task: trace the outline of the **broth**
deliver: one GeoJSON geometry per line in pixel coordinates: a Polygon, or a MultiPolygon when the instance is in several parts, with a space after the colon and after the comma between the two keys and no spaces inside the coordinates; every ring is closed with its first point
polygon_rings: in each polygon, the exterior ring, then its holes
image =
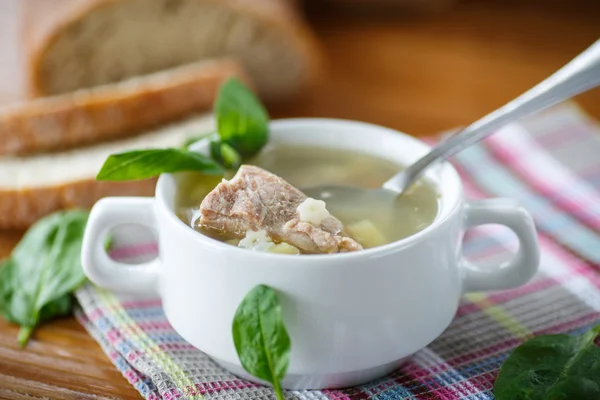
{"type": "MultiPolygon", "coordinates": [[[[287,146],[278,146],[270,145],[246,164],[258,166],[279,176],[297,188],[328,184],[339,184],[369,188],[378,188],[389,178],[401,169],[400,165],[366,153],[356,151],[315,147],[287,146]]],[[[420,180],[411,188],[398,198],[392,215],[381,210],[371,208],[366,204],[358,210],[343,201],[327,202],[326,206],[328,211],[343,223],[345,231],[365,248],[369,248],[403,239],[424,229],[432,223],[438,212],[438,195],[433,185],[424,180],[420,180]]],[[[221,177],[207,176],[196,173],[185,173],[182,177],[177,199],[178,215],[184,222],[204,234],[219,240],[228,242],[235,245],[237,241],[218,233],[194,226],[198,207],[206,195],[221,181],[221,177]]],[[[232,177],[234,173],[228,173],[227,179],[232,177]]]]}

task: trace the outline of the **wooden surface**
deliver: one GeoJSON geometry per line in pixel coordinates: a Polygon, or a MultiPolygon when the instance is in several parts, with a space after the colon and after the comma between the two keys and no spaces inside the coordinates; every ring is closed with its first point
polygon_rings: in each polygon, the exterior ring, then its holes
{"type": "MultiPolygon", "coordinates": [[[[600,6],[592,6],[593,2],[558,2],[550,9],[550,1],[541,3],[538,7],[521,5],[517,2],[479,2],[466,3],[456,10],[445,14],[410,19],[391,15],[366,19],[355,16],[335,17],[324,15],[318,10],[311,12],[311,20],[321,36],[329,55],[329,76],[309,95],[292,104],[270,108],[274,117],[303,116],[322,116],[357,119],[385,125],[416,135],[428,134],[468,123],[508,101],[545,77],[600,37],[600,6]]],[[[82,398],[139,398],[138,394],[114,368],[97,345],[72,318],[48,324],[39,329],[27,350],[19,350],[15,343],[17,328],[0,321],[0,399],[31,399],[26,394],[39,398],[65,399],[82,398]]],[[[596,90],[578,98],[587,111],[600,118],[600,92],[596,90]]],[[[0,257],[5,256],[18,239],[19,233],[0,232],[0,257]]]]}

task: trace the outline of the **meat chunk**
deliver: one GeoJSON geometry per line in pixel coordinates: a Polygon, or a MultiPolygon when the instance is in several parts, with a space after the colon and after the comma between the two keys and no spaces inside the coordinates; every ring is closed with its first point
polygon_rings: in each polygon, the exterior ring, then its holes
{"type": "Polygon", "coordinates": [[[331,253],[361,250],[362,246],[351,238],[344,235],[342,222],[332,216],[325,217],[318,226],[300,220],[297,207],[307,199],[306,195],[276,175],[255,166],[242,165],[235,176],[229,181],[225,180],[206,196],[200,206],[200,217],[198,222],[201,226],[222,232],[237,238],[243,238],[247,231],[265,230],[273,240],[287,243],[300,249],[306,253],[331,253]]]}

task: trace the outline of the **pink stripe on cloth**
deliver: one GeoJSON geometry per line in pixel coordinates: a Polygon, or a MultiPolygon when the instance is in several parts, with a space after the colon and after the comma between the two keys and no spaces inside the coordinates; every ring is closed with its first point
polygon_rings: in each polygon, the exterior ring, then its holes
{"type": "MultiPolygon", "coordinates": [[[[569,278],[566,275],[558,278],[551,276],[517,288],[508,291],[491,293],[485,297],[494,304],[497,304],[511,300],[520,297],[532,294],[552,287],[558,285],[565,280],[569,278]]],[[[460,316],[472,313],[472,312],[481,311],[481,307],[477,304],[465,301],[459,308],[455,316],[460,316]]]]}
{"type": "Polygon", "coordinates": [[[229,381],[215,381],[198,383],[194,383],[195,395],[201,395],[224,391],[226,390],[245,389],[249,388],[260,387],[260,385],[248,381],[242,380],[233,380],[229,381]]]}
{"type": "Polygon", "coordinates": [[[479,393],[479,389],[468,380],[457,372],[451,364],[428,347],[426,347],[415,354],[410,362],[418,368],[411,368],[410,374],[427,386],[429,391],[434,392],[441,399],[446,399],[451,400],[464,398],[479,393]],[[423,377],[435,375],[435,384],[429,381],[425,381],[423,377]],[[441,382],[441,384],[436,383],[441,382]]]}
{"type": "Polygon", "coordinates": [[[101,317],[102,317],[104,312],[102,308],[98,307],[89,312],[86,316],[90,321],[92,321],[96,320],[101,317]]]}
{"type": "Polygon", "coordinates": [[[567,129],[565,129],[565,124],[561,124],[558,129],[549,130],[537,136],[536,139],[543,147],[550,148],[556,148],[562,146],[567,142],[571,143],[575,141],[587,140],[589,137],[589,129],[582,128],[580,124],[574,124],[566,125],[567,129]]]}
{"type": "Polygon", "coordinates": [[[551,200],[566,212],[575,216],[583,223],[590,226],[600,232],[600,195],[593,186],[584,181],[557,161],[543,149],[529,135],[526,130],[512,124],[489,138],[486,142],[489,146],[489,151],[508,167],[515,172],[533,188],[551,200]]]}
{"type": "Polygon", "coordinates": [[[572,320],[566,321],[548,328],[538,330],[532,333],[536,336],[548,334],[553,334],[567,332],[580,327],[589,325],[600,321],[600,313],[596,312],[594,312],[584,315],[572,320]]]}
{"type": "Polygon", "coordinates": [[[347,394],[339,390],[322,390],[322,392],[326,395],[328,399],[333,400],[352,400],[347,394]]]}
{"type": "Polygon", "coordinates": [[[161,307],[162,305],[162,301],[158,298],[156,299],[133,300],[126,300],[121,303],[122,307],[127,308],[125,309],[132,308],[140,308],[161,307]]]}
{"type": "Polygon", "coordinates": [[[138,326],[145,331],[162,330],[168,331],[172,331],[173,329],[170,323],[165,319],[166,320],[158,321],[141,321],[137,323],[138,326]]]}
{"type": "Polygon", "coordinates": [[[128,259],[141,256],[149,256],[158,253],[158,247],[157,243],[152,243],[145,243],[137,244],[129,246],[118,247],[113,249],[109,252],[111,258],[121,261],[125,261],[128,259]]]}

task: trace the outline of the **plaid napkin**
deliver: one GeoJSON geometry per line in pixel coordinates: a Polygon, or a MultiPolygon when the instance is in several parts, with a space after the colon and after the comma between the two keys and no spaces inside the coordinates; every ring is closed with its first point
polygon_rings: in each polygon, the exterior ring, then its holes
{"type": "MultiPolygon", "coordinates": [[[[519,199],[532,213],[537,223],[542,254],[540,271],[529,285],[508,291],[465,295],[453,322],[441,337],[416,355],[395,373],[363,386],[342,390],[293,391],[286,395],[291,399],[313,400],[414,399],[491,399],[493,383],[501,363],[518,344],[535,335],[564,332],[579,333],[600,321],[600,129],[573,104],[564,104],[516,125],[507,127],[484,142],[462,152],[452,161],[461,173],[469,198],[506,196],[519,199]]],[[[159,298],[125,298],[88,285],[76,293],[82,308],[78,310],[78,318],[126,378],[147,399],[199,398],[232,399],[274,399],[272,390],[237,378],[220,368],[176,334],[164,316],[159,298]]],[[[483,261],[505,257],[517,245],[513,234],[505,228],[483,226],[467,232],[464,249],[471,259],[483,261]]],[[[125,243],[128,236],[122,233],[112,256],[134,262],[154,257],[158,249],[150,236],[145,243],[125,243]]]]}

